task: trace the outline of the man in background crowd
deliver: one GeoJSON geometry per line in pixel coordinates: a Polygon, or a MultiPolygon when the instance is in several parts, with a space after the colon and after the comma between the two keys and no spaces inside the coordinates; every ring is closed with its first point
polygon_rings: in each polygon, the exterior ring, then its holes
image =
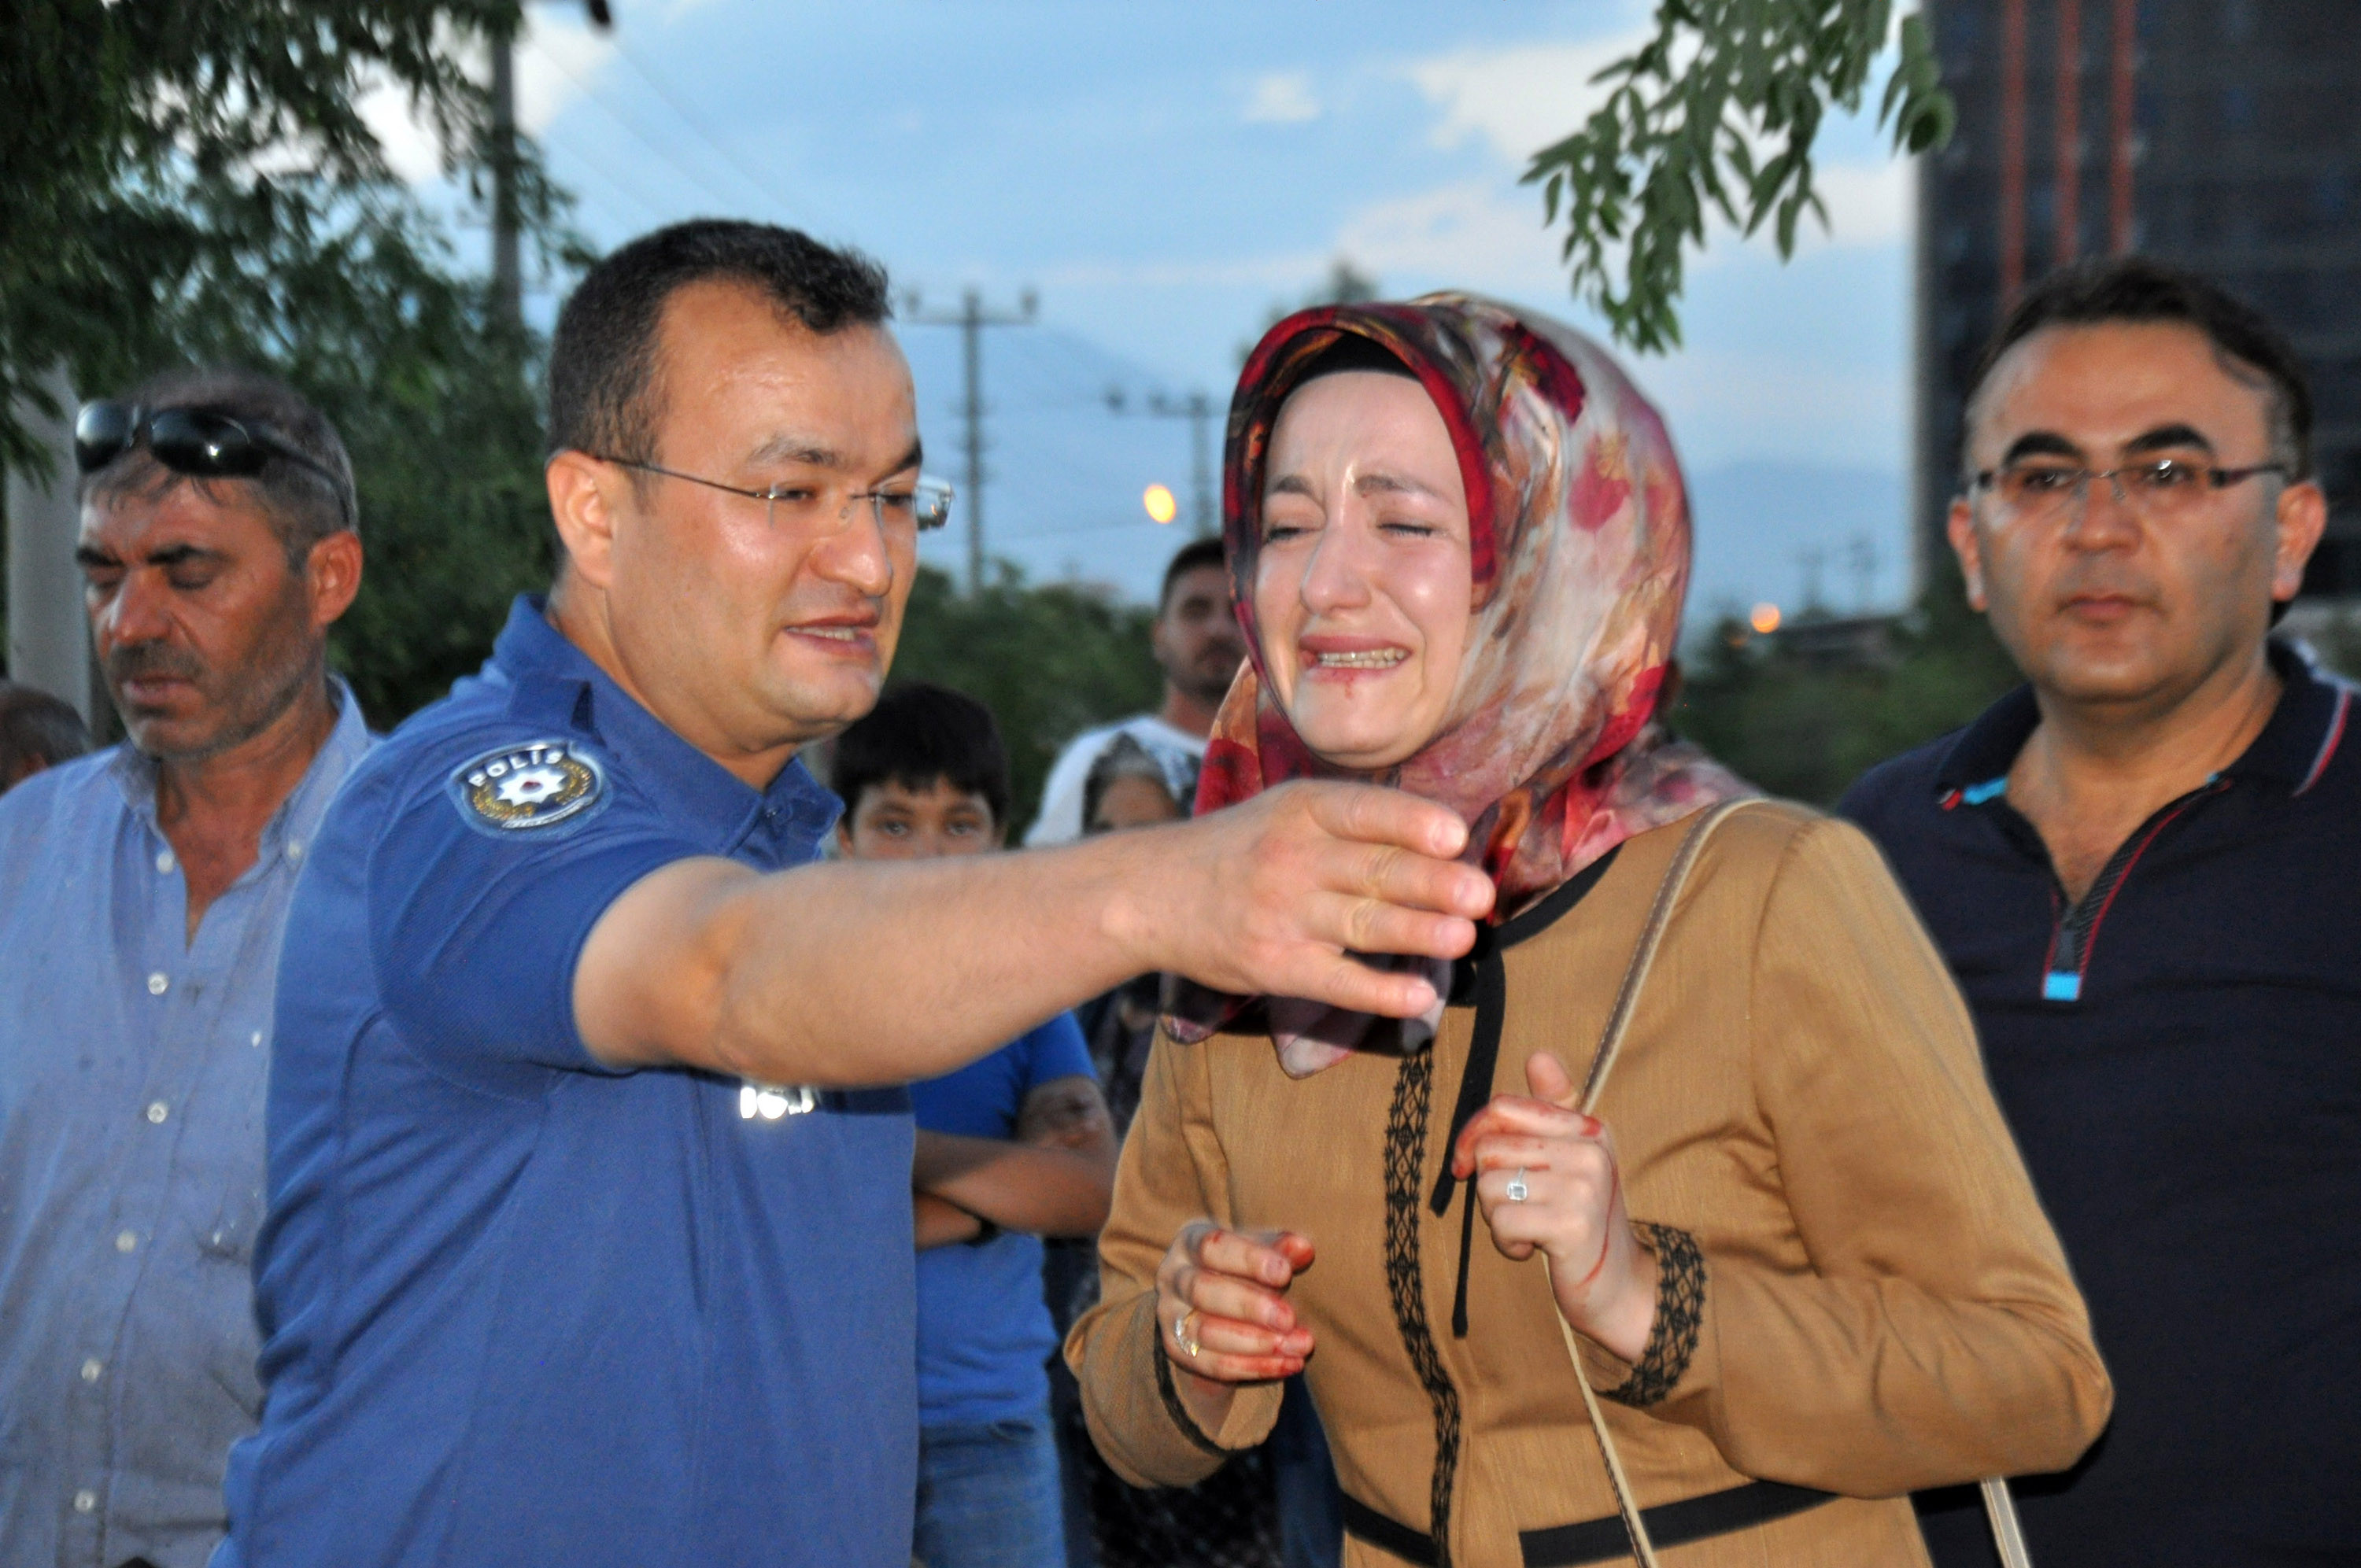
{"type": "Polygon", "coordinates": [[[1246,653],[1234,609],[1230,580],[1219,540],[1205,539],[1184,544],[1167,566],[1151,635],[1152,652],[1164,676],[1164,700],[1159,710],[1085,731],[1068,743],[1048,775],[1039,811],[1024,841],[1029,848],[1072,841],[1084,832],[1083,792],[1091,765],[1116,735],[1128,736],[1163,765],[1169,790],[1187,814],[1193,803],[1194,780],[1215,718],[1246,653]]]}
{"type": "Polygon", "coordinates": [[[291,893],[331,795],[370,741],[357,702],[326,665],[327,630],[353,601],[363,569],[349,461],[329,422],[281,384],[254,374],[169,375],[82,412],[75,433],[82,477],[81,560],[97,654],[128,741],[38,773],[0,799],[0,1560],[16,1568],[201,1568],[224,1533],[224,1460],[261,1410],[248,1260],[262,1212],[264,1098],[275,975],[291,893]]]}
{"type": "MultiPolygon", "coordinates": [[[[914,1553],[924,1568],[1046,1568],[1066,1561],[1059,1456],[1050,1428],[1047,1365],[1060,1343],[1042,1293],[1042,1237],[1094,1238],[1112,1198],[1116,1140],[1072,1014],[1061,1012],[988,1056],[910,1089],[917,1128],[914,1165],[920,1435],[914,1553]]],[[[838,828],[840,850],[851,860],[904,861],[992,852],[1003,848],[1010,790],[1006,753],[991,712],[972,697],[916,682],[894,688],[836,741],[831,781],[846,809],[838,828]]]]}
{"type": "MultiPolygon", "coordinates": [[[[2071,269],[2037,285],[2015,307],[1987,354],[1966,414],[1965,476],[1949,522],[1969,591],[2028,682],[1964,729],[1878,768],[1842,806],[1878,839],[1913,895],[1976,1014],[1990,1078],[2081,1284],[2116,1387],[2113,1425],[2072,1471],[2015,1483],[2032,1560],[2045,1568],[2352,1563],[2361,1536],[2361,754],[2353,693],[2268,634],[2324,528],[2324,498],[2312,473],[2310,397],[2295,356],[2269,323],[2207,282],[2136,259],[2071,269]]],[[[1994,1561],[1973,1497],[1922,1499],[1926,1534],[1944,1568],[1994,1561]]]]}
{"type": "Polygon", "coordinates": [[[0,794],[38,773],[86,753],[91,748],[91,737],[75,709],[65,701],[32,687],[0,680],[0,794]]]}

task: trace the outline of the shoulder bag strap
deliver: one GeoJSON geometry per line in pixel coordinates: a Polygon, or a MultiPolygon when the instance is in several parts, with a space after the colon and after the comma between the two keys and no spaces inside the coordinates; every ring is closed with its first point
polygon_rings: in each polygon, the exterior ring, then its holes
{"type": "MultiPolygon", "coordinates": [[[[1675,904],[1707,841],[1725,820],[1755,801],[1751,797],[1721,803],[1701,813],[1684,838],[1664,876],[1589,1068],[1578,1104],[1585,1114],[1592,1113],[1620,1050],[1675,904]]],[[[1583,1357],[1574,1332],[1560,1313],[1559,1323],[1580,1391],[1631,1544],[1633,1560],[1643,1568],[1659,1568],[1653,1546],[1598,1398],[1583,1367],[1583,1357]]]]}
{"type": "MultiPolygon", "coordinates": [[[[1686,834],[1667,869],[1627,970],[1584,1084],[1578,1106],[1587,1115],[1593,1113],[1621,1045],[1675,905],[1708,839],[1730,817],[1761,799],[1750,797],[1720,803],[1703,813],[1686,834]]],[[[1652,1541],[1598,1398],[1588,1380],[1576,1333],[1560,1314],[1561,1331],[1631,1544],[1632,1559],[1642,1568],[1659,1568],[1652,1541]]],[[[1982,1483],[1982,1496],[2003,1568],[2032,1568],[2006,1479],[1995,1477],[1982,1483]]]]}

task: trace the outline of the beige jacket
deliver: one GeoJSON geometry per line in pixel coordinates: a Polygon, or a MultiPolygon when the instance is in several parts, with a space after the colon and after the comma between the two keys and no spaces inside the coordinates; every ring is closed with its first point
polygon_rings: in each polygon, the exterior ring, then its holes
{"type": "MultiPolygon", "coordinates": [[[[1585,1342],[1586,1365],[1644,1508],[1767,1479],[1845,1495],[1784,1519],[1659,1552],[1668,1568],[1774,1563],[1892,1565],[1927,1561],[1905,1493],[1911,1488],[2068,1466],[2103,1429],[2113,1398],[2077,1289],[1986,1085],[1968,1014],[1877,852],[1857,830],[1793,806],[1741,811],[1708,845],[1679,904],[1599,1109],[1618,1145],[1630,1210],[1663,1264],[1656,1334],[1638,1368],[1585,1342]]],[[[1152,1278],[1170,1241],[1190,1219],[1301,1231],[1319,1251],[1290,1298],[1318,1341],[1307,1375],[1348,1497],[1417,1531],[1443,1530],[1455,1568],[1521,1565],[1520,1533],[1613,1516],[1616,1509],[1540,1259],[1509,1262],[1473,1217],[1464,1338],[1454,1333],[1466,1193],[1433,1209],[1477,1010],[1455,1004],[1433,1049],[1408,1060],[1361,1055],[1301,1081],[1284,1076],[1267,1035],[1223,1035],[1193,1047],[1159,1039],[1102,1239],[1103,1299],[1067,1343],[1095,1442],[1115,1469],[1137,1484],[1190,1484],[1268,1433],[1280,1398],[1276,1385],[1243,1388],[1222,1431],[1200,1433],[1160,1381],[1152,1278]]],[[[1522,1092],[1527,1055],[1554,1050],[1580,1080],[1684,822],[1632,839],[1577,902],[1554,896],[1500,930],[1506,1000],[1493,1091],[1522,1092]]],[[[1348,1564],[1397,1562],[1362,1540],[1347,1540],[1348,1564]]]]}

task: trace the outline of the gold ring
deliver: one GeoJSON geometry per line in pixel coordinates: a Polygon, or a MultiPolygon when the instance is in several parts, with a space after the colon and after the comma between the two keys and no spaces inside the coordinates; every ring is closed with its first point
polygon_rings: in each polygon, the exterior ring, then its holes
{"type": "Polygon", "coordinates": [[[1176,1321],[1173,1330],[1174,1342],[1183,1353],[1193,1359],[1199,1355],[1202,1345],[1188,1332],[1188,1325],[1191,1319],[1199,1315],[1197,1309],[1190,1308],[1185,1310],[1181,1318],[1176,1321]]]}

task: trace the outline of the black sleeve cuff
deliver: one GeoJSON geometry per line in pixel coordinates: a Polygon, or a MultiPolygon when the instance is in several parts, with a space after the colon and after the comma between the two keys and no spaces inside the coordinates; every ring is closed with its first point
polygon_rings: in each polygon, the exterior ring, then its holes
{"type": "Polygon", "coordinates": [[[1156,1377],[1159,1395],[1167,1413],[1184,1437],[1202,1451],[1226,1460],[1230,1453],[1202,1431],[1180,1398],[1173,1381],[1171,1363],[1162,1345],[1159,1328],[1158,1350],[1155,1358],[1156,1377]]]}
{"type": "Polygon", "coordinates": [[[1673,1392],[1686,1371],[1698,1343],[1708,1276],[1695,1236],[1678,1228],[1633,1221],[1633,1231],[1656,1256],[1660,1272],[1654,1320],[1645,1350],[1625,1383],[1602,1396],[1631,1408],[1646,1408],[1662,1402],[1673,1392]]]}

